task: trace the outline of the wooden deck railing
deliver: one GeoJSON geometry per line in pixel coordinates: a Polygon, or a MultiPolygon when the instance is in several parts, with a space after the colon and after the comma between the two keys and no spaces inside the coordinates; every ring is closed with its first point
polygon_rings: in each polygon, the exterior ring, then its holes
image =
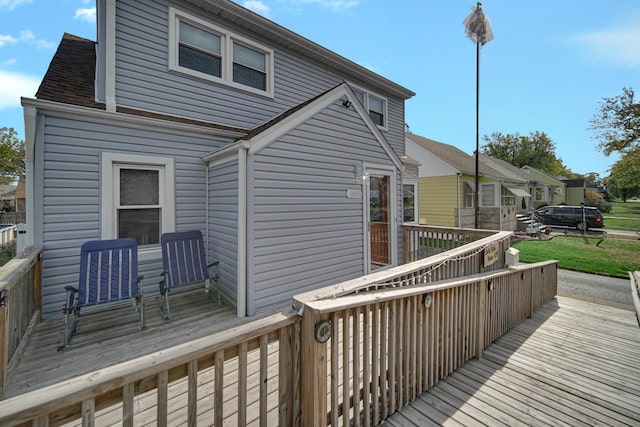
{"type": "Polygon", "coordinates": [[[495,234],[495,231],[463,228],[455,228],[435,226],[417,226],[403,225],[403,258],[406,263],[425,258],[481,239],[495,234]]]}
{"type": "Polygon", "coordinates": [[[512,233],[497,233],[464,246],[425,259],[294,297],[294,311],[273,314],[232,329],[0,402],[0,425],[59,425],[81,419],[84,425],[93,425],[97,416],[106,423],[167,425],[204,422],[210,424],[303,426],[374,425],[387,417],[472,357],[480,357],[486,346],[556,294],[557,266],[554,261],[504,269],[504,255],[498,256],[491,265],[484,265],[487,252],[504,251],[512,233]]]}
{"type": "Polygon", "coordinates": [[[295,301],[303,310],[301,334],[302,351],[301,404],[301,426],[376,425],[473,357],[481,357],[484,348],[556,295],[557,263],[552,261],[459,278],[415,285],[415,276],[398,277],[392,281],[406,281],[406,286],[386,287],[377,291],[344,293],[336,298],[330,297],[313,298],[310,293],[295,301]],[[326,343],[319,342],[314,335],[317,330],[331,330],[331,339],[326,343]]]}
{"type": "Polygon", "coordinates": [[[11,245],[15,241],[17,230],[17,225],[10,225],[5,227],[0,228],[0,248],[2,248],[11,245]]]}
{"type": "Polygon", "coordinates": [[[162,426],[182,424],[197,425],[199,417],[207,418],[207,424],[222,426],[224,422],[234,425],[245,425],[256,423],[256,419],[247,419],[249,403],[258,401],[258,425],[299,425],[300,406],[298,388],[300,349],[298,340],[300,319],[296,312],[284,312],[271,315],[241,326],[146,356],[0,402],[0,425],[18,425],[23,424],[56,426],[82,418],[82,425],[94,425],[97,415],[112,410],[112,418],[106,423],[133,426],[136,407],[147,406],[156,410],[138,415],[143,424],[162,426]],[[278,372],[272,378],[268,378],[270,348],[276,346],[278,372]],[[185,390],[177,390],[176,382],[181,382],[185,390]],[[156,405],[139,403],[152,400],[156,405]]]}
{"type": "Polygon", "coordinates": [[[22,253],[18,255],[0,268],[0,391],[3,391],[11,368],[19,359],[22,349],[26,342],[23,338],[39,319],[41,299],[40,263],[41,247],[29,247],[22,253]]]}

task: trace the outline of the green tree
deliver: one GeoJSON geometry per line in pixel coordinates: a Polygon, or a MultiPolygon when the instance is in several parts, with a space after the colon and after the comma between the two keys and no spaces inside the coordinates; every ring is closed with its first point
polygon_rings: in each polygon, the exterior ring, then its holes
{"type": "Polygon", "coordinates": [[[0,129],[0,184],[10,184],[19,178],[24,172],[24,159],[25,155],[24,142],[17,138],[17,132],[12,128],[4,127],[0,129]]]}
{"type": "Polygon", "coordinates": [[[609,177],[605,178],[605,183],[609,192],[615,197],[621,198],[624,202],[630,197],[635,196],[640,194],[640,146],[623,154],[621,158],[615,162],[611,169],[609,177]]]}
{"type": "Polygon", "coordinates": [[[488,155],[505,161],[517,167],[530,166],[542,170],[555,176],[564,176],[570,178],[576,176],[563,163],[561,159],[557,158],[555,152],[555,144],[548,136],[545,132],[537,132],[532,132],[527,136],[523,136],[518,133],[512,134],[503,134],[499,132],[495,132],[490,135],[483,136],[485,143],[482,147],[482,152],[488,155]]]}
{"type": "Polygon", "coordinates": [[[594,115],[591,119],[589,129],[596,133],[596,137],[599,141],[598,148],[607,156],[614,152],[625,153],[640,147],[640,104],[635,99],[635,95],[633,89],[624,87],[621,95],[609,98],[604,98],[599,105],[599,112],[594,115]]]}

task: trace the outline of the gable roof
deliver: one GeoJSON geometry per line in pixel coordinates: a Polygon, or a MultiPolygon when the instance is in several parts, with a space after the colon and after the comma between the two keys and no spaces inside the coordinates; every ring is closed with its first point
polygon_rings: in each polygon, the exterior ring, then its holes
{"type": "MultiPolygon", "coordinates": [[[[531,172],[536,173],[546,179],[548,184],[559,186],[567,186],[564,182],[544,171],[527,165],[520,168],[524,171],[530,174],[531,176],[531,172]]],[[[531,180],[537,180],[529,178],[531,180]]]]}
{"type": "MultiPolygon", "coordinates": [[[[410,140],[451,166],[459,172],[468,175],[475,175],[475,158],[462,151],[457,147],[407,132],[405,135],[410,140]]],[[[478,168],[479,175],[486,176],[498,179],[505,179],[507,177],[490,167],[480,162],[478,168]]]]}
{"type": "Polygon", "coordinates": [[[519,181],[529,181],[531,177],[530,175],[521,169],[501,159],[489,156],[481,153],[480,156],[480,161],[495,169],[499,171],[506,176],[519,181]]]}
{"type": "Polygon", "coordinates": [[[241,138],[234,143],[218,149],[204,156],[203,160],[208,162],[224,158],[229,155],[235,154],[240,148],[247,148],[251,154],[258,152],[326,107],[342,98],[346,98],[350,103],[348,108],[353,108],[371,131],[377,141],[398,169],[402,169],[402,161],[373,121],[355,95],[348,83],[341,83],[335,87],[288,110],[271,120],[257,127],[248,133],[246,137],[241,138]]]}

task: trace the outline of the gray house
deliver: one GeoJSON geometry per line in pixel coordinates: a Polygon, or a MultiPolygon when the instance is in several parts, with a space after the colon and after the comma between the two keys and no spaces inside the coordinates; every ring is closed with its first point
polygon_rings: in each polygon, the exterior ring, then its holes
{"type": "Polygon", "coordinates": [[[64,299],[64,286],[77,282],[79,247],[88,240],[133,236],[138,240],[140,265],[146,296],[157,294],[161,265],[159,241],[162,232],[198,229],[206,236],[208,258],[221,260],[222,297],[237,308],[238,316],[254,315],[285,304],[293,295],[401,263],[402,181],[404,146],[404,102],[414,93],[230,1],[224,0],[97,0],[98,42],[65,34],[35,97],[23,99],[27,155],[27,244],[43,245],[42,281],[44,318],[57,316],[64,299]]]}

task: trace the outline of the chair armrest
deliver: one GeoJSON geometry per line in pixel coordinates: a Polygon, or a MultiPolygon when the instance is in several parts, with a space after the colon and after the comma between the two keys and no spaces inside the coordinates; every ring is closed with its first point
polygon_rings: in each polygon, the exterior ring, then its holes
{"type": "Polygon", "coordinates": [[[71,312],[71,308],[75,305],[76,299],[76,294],[78,294],[78,289],[70,285],[66,285],[68,286],[65,286],[66,296],[66,301],[62,308],[63,312],[71,312]]]}
{"type": "Polygon", "coordinates": [[[218,266],[220,261],[218,260],[217,260],[207,265],[207,268],[209,268],[213,266],[218,266]]]}
{"type": "Polygon", "coordinates": [[[220,261],[218,260],[216,260],[207,265],[207,269],[211,269],[212,267],[214,268],[214,272],[211,276],[211,280],[212,278],[217,284],[217,282],[219,278],[219,265],[220,261]]]}

